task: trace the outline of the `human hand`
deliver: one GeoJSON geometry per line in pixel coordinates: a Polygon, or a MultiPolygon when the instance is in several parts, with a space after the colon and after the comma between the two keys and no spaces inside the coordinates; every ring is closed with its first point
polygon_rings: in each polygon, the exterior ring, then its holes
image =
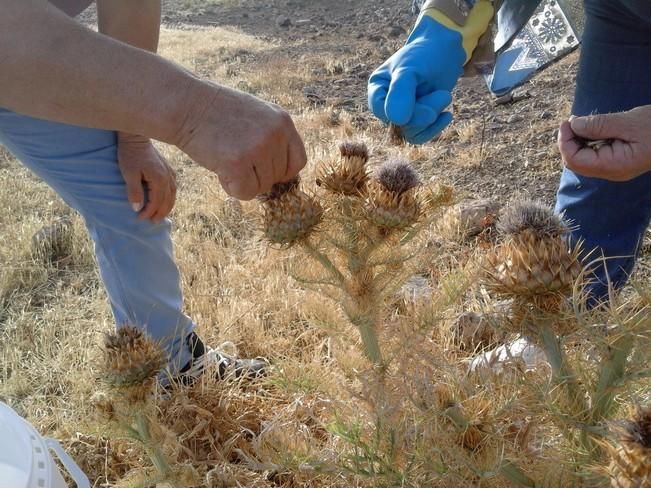
{"type": "Polygon", "coordinates": [[[368,84],[368,103],[371,110],[379,119],[386,123],[392,123],[401,127],[402,134],[409,143],[422,144],[439,134],[452,120],[452,113],[443,111],[452,101],[451,92],[462,73],[466,55],[462,45],[462,38],[461,34],[445,27],[429,16],[422,16],[404,46],[394,54],[371,75],[368,84]]]}
{"type": "Polygon", "coordinates": [[[216,173],[225,191],[235,198],[247,200],[270,190],[273,184],[290,180],[305,166],[307,158],[303,143],[289,115],[279,107],[248,94],[227,88],[205,83],[203,89],[197,89],[194,93],[194,101],[189,108],[187,117],[180,130],[177,146],[199,164],[216,173]]]}
{"type": "Polygon", "coordinates": [[[651,105],[646,105],[624,112],[578,117],[573,117],[561,124],[558,137],[559,148],[565,165],[573,171],[581,175],[615,181],[627,181],[651,170],[651,105]],[[586,140],[610,140],[591,148],[582,142],[586,140]]]}
{"type": "Polygon", "coordinates": [[[176,176],[174,171],[148,139],[140,136],[123,133],[118,133],[118,164],[127,186],[128,199],[134,211],[139,213],[138,219],[150,219],[156,223],[160,223],[170,212],[175,204],[176,192],[176,176]]]}

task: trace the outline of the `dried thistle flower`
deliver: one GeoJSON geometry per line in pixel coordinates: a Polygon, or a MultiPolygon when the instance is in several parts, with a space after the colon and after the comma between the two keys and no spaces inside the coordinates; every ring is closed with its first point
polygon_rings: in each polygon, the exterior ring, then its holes
{"type": "Polygon", "coordinates": [[[407,161],[391,161],[384,164],[378,171],[375,177],[368,185],[368,194],[365,204],[366,212],[368,219],[381,229],[402,229],[408,227],[417,221],[421,213],[421,203],[417,190],[420,184],[420,179],[407,161]]]}
{"type": "Polygon", "coordinates": [[[146,395],[159,372],[166,364],[165,353],[152,339],[145,335],[142,331],[131,326],[123,326],[114,333],[105,335],[103,352],[104,360],[102,366],[103,372],[102,376],[105,382],[112,387],[135,387],[143,389],[142,396],[146,395]]]}
{"type": "Polygon", "coordinates": [[[308,195],[299,189],[299,182],[298,177],[289,182],[274,185],[271,191],[258,198],[264,205],[264,225],[265,233],[270,242],[275,244],[290,245],[309,235],[321,221],[323,214],[323,208],[312,196],[308,195]]]}
{"type": "Polygon", "coordinates": [[[413,188],[418,187],[421,183],[420,177],[409,162],[402,160],[390,160],[383,164],[379,169],[377,173],[376,178],[385,189],[396,194],[401,194],[413,188]]]}
{"type": "Polygon", "coordinates": [[[608,449],[611,460],[607,470],[611,478],[611,486],[619,488],[639,488],[651,486],[651,407],[646,407],[635,412],[632,419],[625,422],[618,428],[620,436],[615,445],[609,445],[608,449]]]}
{"type": "Polygon", "coordinates": [[[460,445],[467,449],[471,451],[477,451],[481,448],[482,444],[486,437],[486,434],[482,430],[482,425],[478,423],[474,423],[469,425],[468,425],[466,429],[461,433],[459,437],[459,441],[460,445]]]}
{"type": "Polygon", "coordinates": [[[515,202],[508,206],[500,217],[497,224],[497,230],[503,234],[513,236],[525,233],[531,234],[539,239],[562,236],[568,233],[570,228],[566,222],[558,215],[554,213],[551,209],[537,201],[525,200],[515,202]]]}
{"type": "Polygon", "coordinates": [[[366,168],[366,164],[368,160],[368,150],[365,144],[356,142],[347,141],[340,144],[339,149],[341,157],[336,161],[323,166],[318,170],[317,185],[321,186],[333,193],[351,196],[358,196],[363,193],[368,179],[368,173],[366,168]]]}
{"type": "Polygon", "coordinates": [[[552,210],[534,202],[519,202],[507,208],[498,224],[498,228],[506,234],[505,239],[488,254],[484,268],[484,279],[488,287],[498,294],[526,299],[543,305],[557,303],[546,299],[549,295],[565,296],[570,294],[576,280],[582,269],[580,258],[581,245],[570,245],[564,237],[568,230],[567,226],[552,210]]]}
{"type": "Polygon", "coordinates": [[[282,196],[288,193],[296,191],[299,187],[300,183],[300,176],[298,175],[286,182],[282,182],[274,184],[269,192],[261,194],[257,197],[259,201],[263,202],[267,202],[271,200],[277,200],[282,196]]]}
{"type": "Polygon", "coordinates": [[[339,146],[339,150],[342,157],[347,158],[357,158],[361,159],[365,164],[368,160],[369,156],[369,152],[367,147],[364,143],[360,142],[352,141],[343,141],[339,146]]]}

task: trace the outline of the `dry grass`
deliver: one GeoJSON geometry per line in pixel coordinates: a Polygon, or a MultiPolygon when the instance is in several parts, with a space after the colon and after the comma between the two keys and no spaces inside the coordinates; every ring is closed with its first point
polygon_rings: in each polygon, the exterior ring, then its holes
{"type": "MultiPolygon", "coordinates": [[[[296,248],[283,252],[269,248],[261,239],[257,203],[233,204],[221,190],[216,177],[193,165],[175,148],[161,147],[164,154],[178,171],[180,190],[173,216],[176,256],[182,272],[186,311],[199,325],[199,333],[211,345],[227,344],[242,356],[268,357],[275,369],[269,377],[248,385],[206,379],[190,389],[179,389],[158,401],[158,418],[166,433],[178,441],[177,460],[195,465],[207,487],[428,486],[514,486],[499,474],[507,457],[531,477],[551,486],[567,486],[580,455],[571,456],[573,447],[562,434],[564,425],[552,422],[555,407],[548,396],[547,370],[526,373],[515,367],[505,375],[486,374],[482,379],[465,373],[471,351],[458,349],[452,333],[454,319],[460,311],[491,309],[492,303],[474,281],[472,258],[479,249],[474,244],[442,243],[427,229],[421,239],[425,246],[415,265],[434,288],[431,298],[418,303],[395,300],[383,333],[395,359],[385,383],[386,403],[373,401],[374,378],[359,348],[356,332],[333,304],[306,290],[288,276],[289,264],[300,256],[296,248]],[[451,403],[459,407],[469,424],[461,428],[451,421],[451,403]]],[[[128,441],[109,437],[95,417],[91,399],[98,386],[95,363],[102,333],[114,327],[81,220],[74,215],[72,258],[62,263],[40,263],[30,256],[31,235],[55,218],[72,214],[56,196],[4,152],[0,152],[0,359],[0,397],[47,434],[61,438],[96,486],[112,486],[130,470],[147,464],[144,452],[128,441]]],[[[351,136],[367,143],[372,152],[371,167],[387,156],[401,155],[426,169],[434,158],[451,159],[444,151],[452,142],[463,149],[453,155],[460,165],[477,165],[483,156],[478,145],[483,121],[470,121],[426,148],[387,147],[384,132],[376,125],[365,131],[355,130],[349,114],[328,107],[311,109],[302,95],[302,85],[312,76],[310,66],[325,64],[330,70],[339,70],[339,61],[314,59],[291,60],[274,56],[274,46],[233,30],[201,29],[190,31],[163,29],[160,52],[203,75],[252,92],[290,107],[306,142],[310,163],[304,179],[312,181],[316,165],[330,157],[337,141],[351,136]]],[[[577,334],[573,357],[583,361],[611,339],[590,343],[588,332],[577,334]]],[[[648,385],[641,379],[616,398],[623,404],[639,397],[648,385]]],[[[596,372],[594,359],[577,373],[590,382],[596,372]]],[[[635,362],[643,364],[648,358],[643,345],[636,349],[635,362]]],[[[639,331],[640,340],[648,340],[647,331],[639,331]]]]}

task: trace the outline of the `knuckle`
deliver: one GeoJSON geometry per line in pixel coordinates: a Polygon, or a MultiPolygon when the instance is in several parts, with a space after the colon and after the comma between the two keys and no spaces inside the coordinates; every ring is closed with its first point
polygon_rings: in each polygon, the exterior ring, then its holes
{"type": "Polygon", "coordinates": [[[597,115],[591,119],[592,124],[592,131],[596,133],[596,134],[600,134],[604,132],[606,125],[606,119],[605,117],[601,115],[597,115]]]}

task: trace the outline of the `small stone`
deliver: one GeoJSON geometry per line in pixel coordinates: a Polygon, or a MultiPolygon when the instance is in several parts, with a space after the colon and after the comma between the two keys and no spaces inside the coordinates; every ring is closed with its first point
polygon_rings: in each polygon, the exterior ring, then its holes
{"type": "Polygon", "coordinates": [[[496,217],[501,205],[497,200],[489,199],[479,199],[477,200],[466,200],[462,201],[447,211],[439,225],[439,230],[442,237],[457,242],[464,242],[493,226],[497,219],[496,217]]]}
{"type": "Polygon", "coordinates": [[[405,29],[398,25],[392,25],[388,28],[387,32],[387,36],[391,38],[396,38],[406,34],[406,33],[405,29]]]}
{"type": "Polygon", "coordinates": [[[471,351],[488,346],[495,341],[495,331],[490,322],[486,316],[472,311],[468,311],[461,314],[454,323],[453,332],[456,341],[463,350],[471,351]]]}
{"type": "Polygon", "coordinates": [[[280,28],[286,28],[292,25],[291,19],[288,17],[284,15],[279,15],[276,19],[276,26],[280,28]]]}
{"type": "Polygon", "coordinates": [[[522,371],[532,371],[548,365],[545,353],[541,348],[522,337],[510,343],[502,345],[490,351],[480,354],[471,360],[470,366],[470,370],[474,372],[481,372],[482,369],[489,369],[498,374],[502,373],[510,367],[514,367],[522,371]]]}
{"type": "Polygon", "coordinates": [[[522,121],[523,119],[523,117],[521,115],[517,114],[513,114],[507,118],[507,123],[510,124],[522,121]]]}
{"type": "Polygon", "coordinates": [[[419,275],[413,275],[407,280],[398,293],[396,299],[404,306],[409,306],[413,307],[431,300],[433,290],[428,279],[419,275]]]}

